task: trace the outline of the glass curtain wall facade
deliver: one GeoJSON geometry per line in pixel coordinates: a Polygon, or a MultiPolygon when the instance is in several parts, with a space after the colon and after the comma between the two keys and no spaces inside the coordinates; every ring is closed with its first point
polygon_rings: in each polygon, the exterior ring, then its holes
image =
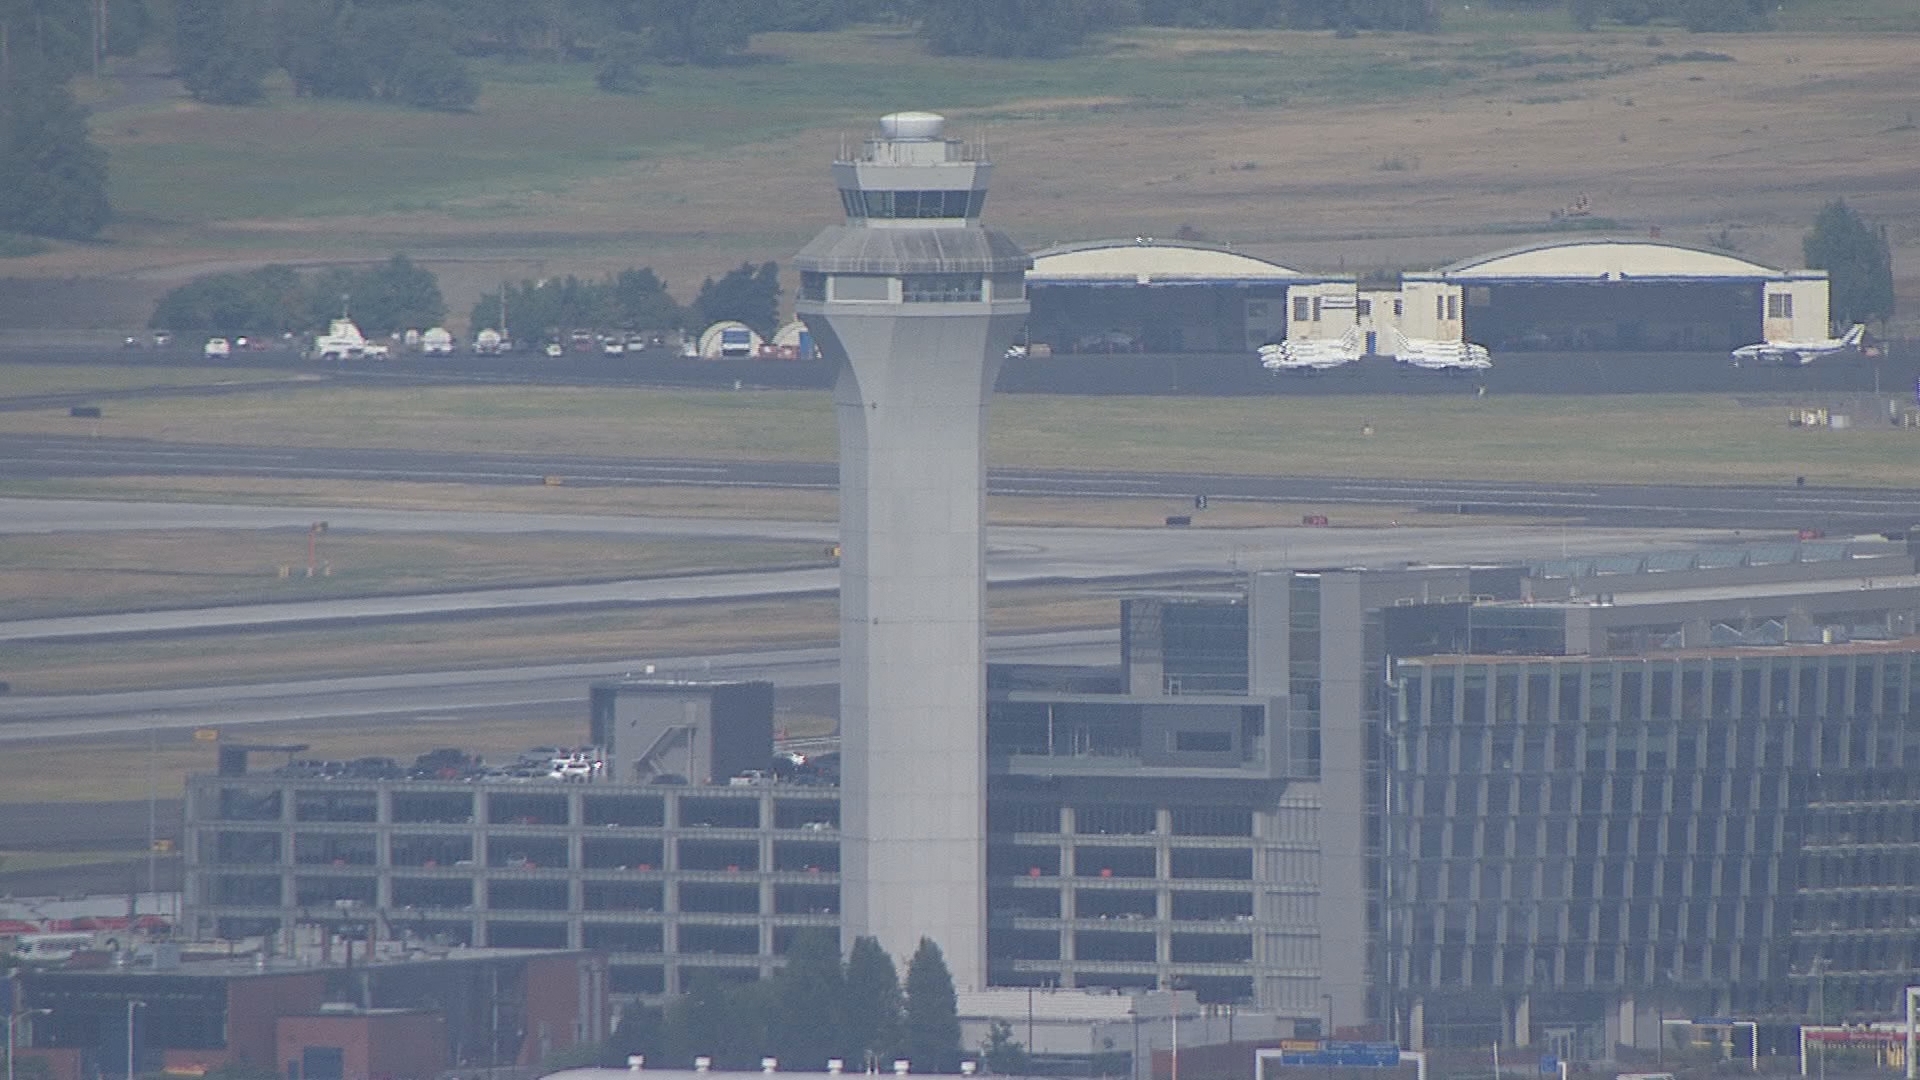
{"type": "Polygon", "coordinates": [[[1837,778],[1920,766],[1920,658],[1910,650],[1808,649],[1627,659],[1427,657],[1397,663],[1390,789],[1388,979],[1403,1003],[1443,989],[1488,992],[1503,998],[1586,988],[1734,1016],[1805,1015],[1805,978],[1817,958],[1830,974],[1869,960],[1854,934],[1815,932],[1814,924],[1872,921],[1857,893],[1869,887],[1852,857],[1861,841],[1847,802],[1862,796],[1837,778]],[[1813,887],[1795,920],[1795,889],[1813,887]]]}

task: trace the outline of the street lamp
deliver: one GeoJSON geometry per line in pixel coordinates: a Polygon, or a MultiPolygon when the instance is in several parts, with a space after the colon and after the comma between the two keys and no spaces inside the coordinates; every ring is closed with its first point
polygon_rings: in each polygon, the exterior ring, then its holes
{"type": "Polygon", "coordinates": [[[144,1008],[147,1004],[144,1000],[131,999],[127,1000],[127,1035],[126,1058],[126,1080],[132,1080],[135,1075],[135,1030],[134,1025],[136,1008],[144,1008]]]}
{"type": "Polygon", "coordinates": [[[7,1080],[14,1080],[15,1040],[16,1025],[21,1019],[41,1015],[50,1015],[53,1010],[46,1008],[37,1008],[9,1016],[7,1024],[6,1059],[7,1080]]]}

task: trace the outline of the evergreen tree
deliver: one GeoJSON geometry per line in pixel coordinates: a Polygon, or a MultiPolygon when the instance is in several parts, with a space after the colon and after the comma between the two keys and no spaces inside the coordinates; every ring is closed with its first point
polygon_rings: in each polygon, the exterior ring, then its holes
{"type": "Polygon", "coordinates": [[[84,238],[97,234],[111,215],[106,193],[107,165],[105,154],[90,140],[83,112],[63,81],[35,77],[19,69],[10,83],[0,83],[0,229],[52,237],[84,238]]]}
{"type": "Polygon", "coordinates": [[[915,1072],[949,1073],[956,1071],[961,1057],[960,1028],[957,1012],[957,999],[951,975],[937,944],[923,937],[908,967],[904,1029],[904,1051],[915,1072]]]}
{"type": "Polygon", "coordinates": [[[728,984],[709,971],[694,971],[687,992],[669,1005],[666,1011],[666,1041],[668,1062],[673,1068],[690,1069],[697,1056],[709,1056],[722,1068],[728,1067],[725,1052],[739,1041],[740,1026],[734,1000],[728,984]]]}
{"type": "Polygon", "coordinates": [[[904,1014],[904,1000],[894,963],[874,937],[859,937],[853,944],[846,967],[846,1002],[844,1021],[846,1060],[850,1071],[866,1071],[869,1064],[881,1068],[899,1050],[904,1014]]]}
{"type": "Polygon", "coordinates": [[[772,1055],[779,1059],[782,1071],[824,1072],[828,1058],[845,1057],[844,1016],[846,985],[836,939],[827,931],[809,930],[797,935],[789,948],[784,967],[773,977],[772,1055]]]}
{"type": "Polygon", "coordinates": [[[630,1003],[623,1008],[616,1028],[606,1041],[600,1060],[602,1067],[619,1068],[625,1066],[630,1055],[640,1055],[652,1061],[659,1061],[666,1052],[666,1020],[664,1010],[657,1006],[630,1003]]]}
{"type": "Polygon", "coordinates": [[[1828,270],[1830,282],[1830,314],[1836,330],[1856,323],[1892,317],[1895,305],[1890,246],[1884,227],[1876,228],[1839,198],[1823,206],[1802,245],[1807,267],[1828,270]]]}

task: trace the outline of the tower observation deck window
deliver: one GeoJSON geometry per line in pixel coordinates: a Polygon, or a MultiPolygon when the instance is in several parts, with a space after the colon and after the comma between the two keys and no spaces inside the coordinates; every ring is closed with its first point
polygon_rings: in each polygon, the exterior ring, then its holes
{"type": "Polygon", "coordinates": [[[979,275],[955,274],[909,274],[902,278],[902,298],[904,302],[980,302],[983,296],[982,279],[979,275]]]}
{"type": "Polygon", "coordinates": [[[841,189],[844,210],[850,218],[902,219],[951,219],[978,218],[983,210],[986,192],[982,190],[897,191],[891,190],[865,191],[841,189]]]}

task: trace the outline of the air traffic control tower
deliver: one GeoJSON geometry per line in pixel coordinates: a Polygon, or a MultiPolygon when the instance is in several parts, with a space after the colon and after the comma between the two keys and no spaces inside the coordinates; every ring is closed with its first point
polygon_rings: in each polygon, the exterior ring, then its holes
{"type": "Polygon", "coordinates": [[[1023,278],[1032,261],[1010,238],[979,223],[991,168],[980,149],[945,137],[940,115],[902,111],[882,118],[879,131],[832,166],[847,220],[822,232],[793,259],[802,279],[797,312],[838,372],[834,389],[840,439],[842,846],[842,933],[846,941],[869,934],[903,965],[924,935],[939,944],[958,987],[985,987],[984,444],[989,398],[1004,353],[1028,314],[1023,278]]]}

